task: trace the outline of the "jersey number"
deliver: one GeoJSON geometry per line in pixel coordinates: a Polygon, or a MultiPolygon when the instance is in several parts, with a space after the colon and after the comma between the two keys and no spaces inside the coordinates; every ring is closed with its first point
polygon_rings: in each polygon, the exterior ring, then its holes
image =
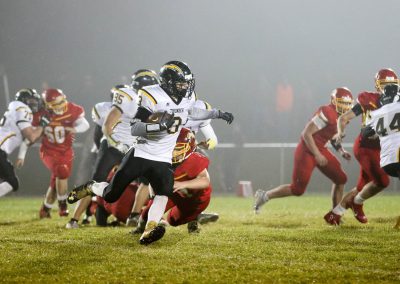
{"type": "Polygon", "coordinates": [[[170,134],[173,134],[177,132],[179,129],[180,124],[181,126],[182,120],[180,117],[174,117],[174,121],[173,125],[166,131],[170,134]]]}
{"type": "MultiPolygon", "coordinates": [[[[382,117],[380,117],[376,125],[376,133],[380,136],[384,136],[388,135],[388,132],[384,125],[384,118],[382,117]]],[[[400,131],[400,113],[396,113],[393,118],[389,125],[389,129],[392,131],[396,131],[396,132],[400,131]]]]}
{"type": "Polygon", "coordinates": [[[119,94],[120,93],[115,93],[113,98],[113,102],[120,105],[121,103],[122,105],[122,101],[123,95],[119,94]]]}
{"type": "Polygon", "coordinates": [[[65,140],[65,128],[62,126],[57,126],[53,128],[48,126],[46,126],[44,132],[49,142],[53,143],[62,144],[65,140]]]}

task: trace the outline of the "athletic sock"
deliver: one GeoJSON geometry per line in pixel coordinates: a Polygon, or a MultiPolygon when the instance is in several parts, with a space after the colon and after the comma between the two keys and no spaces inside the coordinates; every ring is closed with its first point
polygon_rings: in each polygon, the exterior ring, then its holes
{"type": "Polygon", "coordinates": [[[0,184],[0,197],[1,197],[7,194],[12,191],[13,188],[12,187],[8,182],[3,182],[1,183],[0,184]]]}
{"type": "Polygon", "coordinates": [[[48,209],[52,209],[53,208],[53,204],[50,204],[45,201],[43,203],[44,207],[46,207],[48,209]]]}
{"type": "Polygon", "coordinates": [[[346,208],[342,207],[340,204],[338,205],[331,211],[335,214],[341,216],[343,216],[346,211],[346,208]]]}
{"type": "Polygon", "coordinates": [[[156,195],[150,208],[148,214],[148,218],[147,223],[151,222],[149,221],[155,221],[157,224],[160,221],[165,211],[166,206],[168,201],[168,197],[166,196],[156,195]]]}
{"type": "Polygon", "coordinates": [[[354,202],[355,204],[362,205],[365,200],[365,199],[362,198],[360,193],[358,193],[354,198],[354,202]]]}
{"type": "Polygon", "coordinates": [[[67,199],[68,195],[69,194],[61,195],[57,194],[57,200],[59,201],[63,201],[67,199]]]}
{"type": "Polygon", "coordinates": [[[95,182],[91,187],[92,192],[96,195],[102,197],[104,192],[105,187],[107,187],[108,183],[106,182],[98,182],[100,183],[95,182]]]}

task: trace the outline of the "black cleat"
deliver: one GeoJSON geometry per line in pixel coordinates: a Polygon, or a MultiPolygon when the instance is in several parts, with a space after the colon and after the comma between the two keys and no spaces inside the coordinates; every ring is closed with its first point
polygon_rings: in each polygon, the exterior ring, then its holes
{"type": "Polygon", "coordinates": [[[96,182],[92,180],[86,183],[79,186],[73,189],[69,194],[67,200],[69,204],[72,204],[83,198],[87,196],[93,196],[93,193],[91,189],[92,185],[96,182]]]}
{"type": "Polygon", "coordinates": [[[189,234],[198,233],[200,232],[199,224],[197,220],[193,220],[195,221],[189,221],[191,222],[187,223],[187,227],[188,231],[189,234]]]}
{"type": "Polygon", "coordinates": [[[219,219],[219,215],[216,213],[207,213],[203,212],[198,215],[197,220],[199,223],[200,224],[206,224],[211,222],[215,222],[219,219]]]}
{"type": "Polygon", "coordinates": [[[158,225],[156,222],[152,221],[153,222],[149,222],[146,226],[146,228],[139,241],[140,245],[148,245],[156,241],[157,241],[163,237],[165,233],[165,227],[161,225],[158,225]]]}

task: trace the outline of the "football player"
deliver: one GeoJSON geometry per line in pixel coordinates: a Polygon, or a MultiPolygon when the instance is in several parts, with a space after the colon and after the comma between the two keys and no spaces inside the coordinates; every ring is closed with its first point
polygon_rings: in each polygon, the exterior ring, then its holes
{"type": "MultiPolygon", "coordinates": [[[[105,182],[108,175],[114,166],[120,164],[123,157],[131,146],[135,145],[137,137],[131,135],[130,130],[130,122],[135,117],[137,110],[139,101],[138,92],[142,87],[158,84],[158,76],[154,71],[146,69],[140,69],[133,74],[131,86],[123,85],[118,85],[111,90],[112,96],[112,103],[107,102],[99,103],[93,108],[92,115],[93,120],[102,130],[104,137],[100,143],[99,152],[95,164],[94,172],[92,179],[98,182],[105,182]]],[[[73,218],[67,223],[66,228],[77,228],[79,219],[82,214],[91,203],[91,196],[84,198],[76,207],[73,218]]],[[[144,183],[141,187],[147,187],[144,183]]]]}
{"type": "MultiPolygon", "coordinates": [[[[205,210],[209,204],[212,190],[208,170],[209,161],[207,157],[195,151],[196,147],[195,136],[188,128],[182,128],[173,152],[172,164],[174,168],[174,193],[170,196],[164,212],[170,211],[166,221],[172,226],[177,226],[187,224],[189,234],[199,232],[199,228],[197,220],[201,212],[205,210]]],[[[142,233],[147,219],[147,215],[151,207],[151,200],[143,212],[142,212],[138,227],[133,233],[142,233]]]]}
{"type": "Polygon", "coordinates": [[[71,204],[88,195],[95,194],[102,197],[108,202],[114,202],[121,196],[127,185],[135,179],[143,176],[148,179],[155,193],[153,203],[149,211],[146,228],[139,241],[142,244],[147,245],[162,238],[166,229],[158,224],[164,212],[168,199],[173,191],[173,170],[171,164],[173,150],[183,122],[190,116],[195,119],[218,118],[224,119],[230,124],[233,120],[233,114],[215,109],[208,111],[192,108],[193,104],[192,96],[195,85],[194,77],[189,67],[185,63],[178,61],[171,61],[163,65],[160,71],[160,84],[142,88],[139,92],[141,98],[139,107],[131,128],[131,134],[140,137],[135,147],[130,149],[110,183],[98,183],[91,181],[76,188],[70,192],[68,200],[71,204]],[[150,116],[154,113],[159,116],[150,116]]]}
{"type": "MultiPolygon", "coordinates": [[[[39,124],[36,128],[32,126],[33,114],[38,112],[40,107],[41,101],[40,95],[33,89],[22,89],[17,92],[14,100],[8,106],[7,110],[1,118],[0,121],[0,197],[1,197],[12,191],[18,190],[19,186],[19,182],[14,170],[12,163],[8,160],[8,156],[18,147],[22,144],[24,139],[27,139],[29,143],[33,143],[39,139],[43,132],[43,127],[47,125],[48,121],[46,117],[41,117],[39,124]]],[[[19,166],[23,166],[23,161],[19,155],[19,166]]]]}
{"type": "Polygon", "coordinates": [[[83,133],[89,129],[89,124],[84,115],[84,109],[80,106],[71,102],[67,101],[66,97],[62,90],[58,89],[46,89],[42,94],[43,100],[45,104],[45,108],[42,112],[45,116],[49,118],[50,122],[44,129],[44,133],[40,149],[40,156],[45,166],[50,170],[51,174],[50,185],[48,189],[43,203],[39,211],[39,218],[50,218],[50,212],[56,199],[58,200],[59,212],[59,216],[68,216],[67,204],[66,201],[67,197],[68,179],[71,173],[74,153],[72,146],[76,133],[83,133]]]}
{"type": "MultiPolygon", "coordinates": [[[[379,139],[376,137],[365,137],[361,134],[362,130],[355,140],[353,148],[354,154],[360,165],[360,173],[356,187],[346,194],[338,206],[324,216],[325,220],[330,224],[339,226],[341,217],[345,212],[347,208],[351,208],[356,219],[362,223],[367,223],[368,220],[363,209],[363,202],[380,192],[389,185],[389,177],[379,165],[380,149],[379,139]]],[[[370,112],[380,107],[379,100],[384,91],[385,86],[392,84],[399,85],[399,80],[395,72],[392,69],[386,68],[378,71],[375,76],[375,82],[376,92],[363,92],[358,95],[357,102],[352,109],[340,116],[337,122],[338,133],[337,140],[340,144],[344,135],[344,131],[347,124],[353,119],[358,116],[362,115],[362,129],[364,129],[366,120],[370,112]]]]}
{"type": "MultiPolygon", "coordinates": [[[[334,89],[331,95],[331,103],[320,107],[305,127],[302,133],[301,140],[295,151],[294,162],[294,167],[292,177],[292,183],[281,185],[273,189],[266,191],[260,189],[256,191],[254,209],[257,214],[261,206],[271,199],[289,196],[301,196],[305,191],[311,176],[313,170],[316,167],[327,177],[333,182],[332,191],[332,199],[334,208],[341,199],[344,186],[347,181],[347,177],[336,157],[327,149],[326,145],[329,141],[333,142],[333,138],[337,132],[336,121],[339,115],[344,113],[352,107],[353,99],[352,95],[349,89],[344,87],[334,89]]],[[[351,155],[339,144],[333,143],[335,150],[339,152],[344,159],[351,160],[351,155]]]]}

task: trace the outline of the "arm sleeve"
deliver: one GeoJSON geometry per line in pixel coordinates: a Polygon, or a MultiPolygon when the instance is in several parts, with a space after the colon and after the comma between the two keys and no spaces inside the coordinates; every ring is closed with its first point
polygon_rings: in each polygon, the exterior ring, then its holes
{"type": "Polygon", "coordinates": [[[28,148],[29,141],[26,139],[24,139],[24,140],[21,144],[19,148],[18,157],[18,159],[24,160],[27,152],[28,148]]]}
{"type": "Polygon", "coordinates": [[[207,148],[210,150],[215,148],[218,143],[218,139],[211,125],[211,124],[204,125],[206,126],[200,128],[200,130],[203,134],[209,147],[207,148]]]}
{"type": "Polygon", "coordinates": [[[74,128],[77,133],[82,133],[88,130],[90,126],[89,123],[83,115],[82,114],[74,123],[74,128]]]}
{"type": "Polygon", "coordinates": [[[33,116],[32,112],[26,107],[21,107],[15,110],[16,124],[21,131],[26,128],[32,126],[32,122],[33,116]]]}
{"type": "Polygon", "coordinates": [[[209,159],[203,156],[198,155],[194,154],[197,155],[192,157],[191,158],[188,162],[191,164],[187,165],[187,173],[190,178],[196,178],[203,170],[208,168],[209,164],[209,159]]]}
{"type": "Polygon", "coordinates": [[[193,120],[199,120],[214,119],[219,118],[219,113],[221,112],[217,109],[215,109],[207,110],[194,107],[193,107],[188,111],[189,113],[189,118],[193,120]]]}
{"type": "Polygon", "coordinates": [[[363,110],[360,104],[358,103],[356,104],[352,107],[352,110],[357,117],[359,115],[362,114],[363,110]]]}

